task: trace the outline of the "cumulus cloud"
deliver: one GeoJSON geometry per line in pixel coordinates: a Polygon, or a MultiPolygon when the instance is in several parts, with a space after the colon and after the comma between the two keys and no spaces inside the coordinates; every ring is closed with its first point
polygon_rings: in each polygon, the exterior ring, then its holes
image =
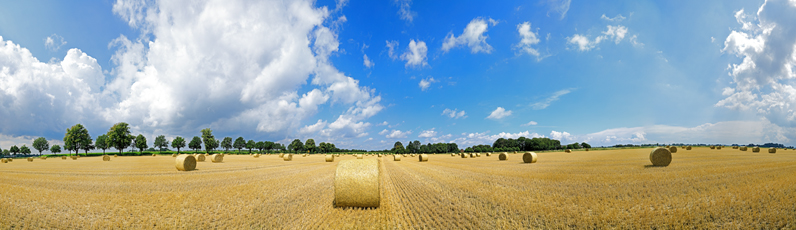
{"type": "Polygon", "coordinates": [[[493,110],[487,118],[487,119],[491,119],[498,120],[511,115],[513,111],[509,110],[505,110],[505,109],[501,107],[497,107],[494,111],[493,110]]]}
{"type": "Polygon", "coordinates": [[[300,133],[306,134],[311,133],[315,133],[323,129],[327,124],[327,122],[319,119],[315,124],[311,125],[304,126],[304,127],[300,129],[300,133]]]}
{"type": "Polygon", "coordinates": [[[569,133],[567,132],[558,132],[554,130],[552,132],[551,130],[550,138],[561,141],[563,143],[571,140],[575,138],[569,133]]]}
{"type": "Polygon", "coordinates": [[[532,31],[531,22],[524,22],[517,25],[517,29],[521,39],[519,43],[515,45],[515,48],[520,49],[520,51],[537,57],[537,60],[541,60],[539,51],[532,46],[539,43],[538,34],[532,31]]]}
{"type": "Polygon", "coordinates": [[[429,138],[434,137],[438,134],[437,133],[433,128],[429,130],[426,130],[422,131],[418,137],[423,138],[429,138]]]}
{"type": "Polygon", "coordinates": [[[775,123],[787,126],[796,125],[796,91],[792,84],[792,79],[796,78],[796,72],[794,68],[796,64],[796,27],[793,23],[796,19],[796,2],[780,0],[781,1],[766,1],[758,10],[756,15],[746,14],[743,9],[736,12],[735,17],[741,28],[731,31],[725,40],[722,52],[734,55],[739,58],[740,63],[732,63],[728,65],[729,75],[732,79],[731,89],[725,89],[723,93],[726,97],[715,104],[716,106],[743,110],[752,110],[775,123]]]}
{"type": "Polygon", "coordinates": [[[399,14],[400,19],[404,20],[410,23],[413,22],[414,17],[417,16],[417,13],[411,10],[411,8],[412,0],[395,0],[395,2],[399,7],[398,16],[399,14]]]}
{"type": "Polygon", "coordinates": [[[421,89],[423,91],[425,91],[430,87],[431,83],[438,82],[432,77],[428,77],[430,78],[421,79],[421,80],[418,85],[421,89]]]}
{"type": "Polygon", "coordinates": [[[408,135],[412,133],[411,131],[407,131],[395,130],[388,131],[384,130],[385,131],[380,132],[380,135],[388,134],[384,137],[392,139],[397,139],[406,138],[407,136],[408,135]]]}
{"type": "Polygon", "coordinates": [[[607,17],[604,13],[601,17],[601,19],[608,21],[615,22],[620,22],[622,21],[627,18],[625,17],[620,14],[612,18],[607,17]]]}
{"type": "Polygon", "coordinates": [[[61,47],[67,43],[64,39],[64,38],[56,34],[52,34],[44,39],[45,47],[46,48],[52,51],[56,51],[60,49],[61,47]]]}
{"type": "MultiPolygon", "coordinates": [[[[615,44],[619,44],[623,40],[626,35],[628,31],[627,27],[621,25],[617,26],[608,25],[606,31],[601,32],[603,35],[597,37],[592,40],[585,35],[577,34],[567,38],[567,44],[574,46],[577,50],[582,51],[588,51],[596,47],[600,43],[605,40],[613,40],[615,44]]],[[[636,36],[634,35],[631,42],[635,45],[639,44],[636,40],[636,36]]]]}
{"type": "Polygon", "coordinates": [[[372,68],[375,64],[372,60],[371,61],[365,53],[363,56],[363,61],[364,59],[363,65],[368,68],[372,68]]]}
{"type": "Polygon", "coordinates": [[[538,123],[534,121],[530,121],[530,122],[520,125],[523,126],[530,126],[537,125],[538,123]]]}
{"type": "Polygon", "coordinates": [[[401,60],[406,61],[405,67],[422,67],[428,65],[427,60],[427,47],[425,42],[421,41],[416,42],[413,38],[410,42],[406,52],[405,52],[400,56],[401,60]]]}
{"type": "Polygon", "coordinates": [[[442,47],[442,51],[446,52],[456,47],[465,45],[471,49],[471,53],[477,53],[481,52],[490,54],[493,49],[485,40],[489,37],[484,34],[487,32],[489,24],[493,26],[499,22],[490,18],[486,20],[482,18],[475,18],[467,25],[462,34],[457,37],[451,32],[449,32],[444,41],[442,47]]]}
{"type": "Polygon", "coordinates": [[[569,89],[564,89],[556,92],[552,95],[542,101],[531,104],[531,107],[535,110],[539,110],[547,108],[550,104],[560,99],[558,98],[569,93],[573,90],[569,89]]]}
{"type": "Polygon", "coordinates": [[[459,109],[453,109],[453,110],[446,108],[447,109],[443,110],[442,115],[447,116],[451,118],[457,119],[461,118],[465,118],[467,117],[465,112],[464,110],[460,111],[457,110],[459,109]]]}

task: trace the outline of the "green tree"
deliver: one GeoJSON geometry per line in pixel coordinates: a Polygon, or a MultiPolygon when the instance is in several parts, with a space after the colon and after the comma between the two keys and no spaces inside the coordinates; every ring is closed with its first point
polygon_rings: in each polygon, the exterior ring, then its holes
{"type": "Polygon", "coordinates": [[[307,139],[304,145],[304,149],[307,150],[309,150],[311,152],[315,152],[316,150],[316,145],[314,139],[307,139]]]}
{"type": "Polygon", "coordinates": [[[230,137],[225,137],[221,143],[220,146],[225,149],[225,152],[228,152],[231,147],[232,149],[232,138],[230,137]]]}
{"type": "Polygon", "coordinates": [[[219,143],[214,137],[210,128],[206,128],[202,130],[201,129],[203,143],[204,143],[206,151],[209,153],[214,149],[218,147],[219,143]]]}
{"type": "Polygon", "coordinates": [[[233,147],[239,150],[239,154],[242,148],[245,148],[246,144],[246,141],[242,138],[244,137],[238,137],[235,141],[233,145],[233,147]]]}
{"type": "Polygon", "coordinates": [[[61,147],[58,145],[53,145],[50,149],[51,152],[55,154],[57,154],[61,152],[61,147]]]}
{"type": "Polygon", "coordinates": [[[63,138],[64,144],[64,148],[70,151],[75,151],[77,155],[79,150],[83,149],[85,145],[86,146],[91,145],[92,140],[87,130],[82,124],[76,124],[67,130],[64,139],[63,138]]]}
{"type": "Polygon", "coordinates": [[[262,153],[265,148],[265,142],[261,141],[257,142],[256,141],[255,148],[259,150],[260,153],[262,153]]]}
{"type": "Polygon", "coordinates": [[[129,124],[122,122],[113,125],[109,130],[107,134],[107,138],[105,142],[106,142],[109,147],[112,147],[118,150],[120,155],[122,154],[124,149],[131,146],[132,142],[135,137],[131,133],[129,129],[129,124]]]}
{"type": "Polygon", "coordinates": [[[47,140],[43,137],[40,137],[34,140],[32,145],[39,153],[40,156],[42,152],[49,149],[49,144],[47,140]]]}
{"type": "Polygon", "coordinates": [[[584,142],[582,144],[581,142],[581,147],[584,148],[590,148],[592,147],[588,144],[584,142]]]}
{"type": "Polygon", "coordinates": [[[471,147],[467,147],[464,151],[469,153],[473,152],[473,149],[471,147]]]}
{"type": "Polygon", "coordinates": [[[172,147],[177,149],[178,151],[178,155],[180,152],[180,148],[186,147],[185,146],[185,142],[184,138],[178,136],[172,141],[171,145],[172,147]]]}
{"type": "Polygon", "coordinates": [[[95,149],[95,145],[93,144],[91,139],[89,135],[89,139],[83,143],[81,145],[80,149],[84,150],[86,155],[87,156],[88,156],[87,153],[89,151],[95,149]]]}
{"type": "Polygon", "coordinates": [[[401,154],[406,152],[404,147],[402,143],[400,141],[396,141],[392,150],[391,151],[396,154],[401,154]]]}
{"type": "Polygon", "coordinates": [[[98,149],[102,149],[103,153],[103,155],[105,154],[105,150],[111,147],[109,145],[107,142],[108,137],[107,134],[103,134],[103,135],[98,136],[96,140],[95,141],[95,147],[98,149]]]}
{"type": "Polygon", "coordinates": [[[15,145],[13,146],[8,150],[14,155],[18,155],[16,154],[20,152],[20,148],[15,145]]]}
{"type": "Polygon", "coordinates": [[[164,135],[161,135],[157,137],[156,138],[154,142],[154,146],[158,148],[161,153],[162,151],[162,149],[168,147],[169,143],[168,139],[167,141],[164,135]]]}
{"type": "Polygon", "coordinates": [[[202,145],[202,141],[200,137],[196,136],[194,136],[189,144],[188,143],[189,148],[193,149],[195,153],[197,149],[201,149],[202,148],[201,143],[202,145]]]}
{"type": "Polygon", "coordinates": [[[248,149],[250,154],[251,154],[251,150],[255,148],[256,146],[256,142],[253,140],[249,140],[246,144],[246,148],[248,149]]]}
{"type": "Polygon", "coordinates": [[[20,152],[23,154],[30,154],[31,152],[31,151],[26,145],[22,145],[24,146],[20,147],[20,152]]]}
{"type": "Polygon", "coordinates": [[[2,150],[2,154],[5,155],[9,155],[9,153],[10,153],[8,149],[4,150],[2,150]]]}
{"type": "Polygon", "coordinates": [[[293,151],[297,153],[300,151],[303,151],[304,147],[303,148],[303,143],[298,139],[294,139],[288,146],[288,150],[293,151]]]}
{"type": "Polygon", "coordinates": [[[145,137],[141,134],[139,134],[135,139],[135,147],[138,148],[140,153],[142,153],[144,149],[148,148],[147,141],[145,137]]]}

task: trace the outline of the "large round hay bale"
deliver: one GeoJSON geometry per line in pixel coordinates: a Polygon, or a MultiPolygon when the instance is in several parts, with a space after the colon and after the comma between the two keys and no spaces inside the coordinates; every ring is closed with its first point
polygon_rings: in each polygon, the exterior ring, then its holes
{"type": "Polygon", "coordinates": [[[175,160],[175,165],[178,171],[190,171],[195,169],[197,164],[196,159],[194,156],[187,154],[180,154],[175,160]]]}
{"type": "Polygon", "coordinates": [[[284,154],[286,155],[282,155],[284,156],[282,157],[284,161],[292,161],[293,155],[294,154],[284,154]]]}
{"type": "Polygon", "coordinates": [[[334,156],[332,155],[326,155],[325,157],[325,161],[328,162],[333,162],[334,160],[334,156]]]}
{"type": "Polygon", "coordinates": [[[537,161],[537,154],[533,152],[527,152],[523,154],[523,162],[526,163],[536,163],[537,161]]]}
{"type": "Polygon", "coordinates": [[[487,152],[485,153],[487,157],[491,156],[491,153],[489,152],[487,152]]]}
{"type": "Polygon", "coordinates": [[[394,161],[401,161],[402,156],[397,154],[395,155],[394,156],[394,161]]]}
{"type": "Polygon", "coordinates": [[[110,156],[106,155],[103,155],[102,160],[105,161],[110,161],[111,160],[110,156]]]}
{"type": "Polygon", "coordinates": [[[1,160],[0,158],[0,162],[4,163],[8,163],[8,159],[4,158],[2,158],[1,160]]]}
{"type": "Polygon", "coordinates": [[[693,149],[692,148],[691,146],[688,146],[684,149],[689,150],[693,149]]]}
{"type": "Polygon", "coordinates": [[[469,155],[470,154],[462,153],[460,155],[461,158],[467,158],[469,155]]]}
{"type": "Polygon", "coordinates": [[[47,156],[40,156],[39,158],[43,160],[46,160],[47,158],[47,156]]]}
{"type": "Polygon", "coordinates": [[[469,154],[470,158],[475,158],[476,156],[475,155],[477,154],[473,153],[471,153],[469,154]]]}
{"type": "Polygon", "coordinates": [[[563,152],[570,153],[572,152],[571,149],[567,149],[563,152]]]}
{"type": "Polygon", "coordinates": [[[68,158],[65,156],[61,156],[62,160],[66,160],[68,158]]]}
{"type": "Polygon", "coordinates": [[[651,163],[655,166],[668,166],[672,160],[672,156],[670,151],[668,149],[659,147],[654,149],[653,149],[650,154],[650,159],[651,163]]]}
{"type": "Polygon", "coordinates": [[[717,147],[715,146],[710,146],[710,149],[715,149],[717,147]]]}
{"type": "Polygon", "coordinates": [[[255,158],[259,158],[260,156],[259,152],[258,154],[253,154],[254,159],[255,158]]]}
{"type": "Polygon", "coordinates": [[[213,154],[209,156],[211,157],[210,158],[213,163],[219,163],[223,162],[223,158],[224,156],[220,154],[213,154]]]}
{"type": "Polygon", "coordinates": [[[732,146],[732,149],[737,149],[740,147],[738,146],[732,146]]]}
{"type": "Polygon", "coordinates": [[[28,157],[27,160],[28,162],[32,162],[33,161],[33,157],[28,157]]]}
{"type": "Polygon", "coordinates": [[[776,150],[778,149],[774,148],[769,148],[768,151],[768,153],[776,153],[776,150]]]}
{"type": "Polygon", "coordinates": [[[503,152],[499,154],[499,160],[503,161],[506,160],[507,160],[507,155],[509,155],[505,152],[503,152]]]}
{"type": "Polygon", "coordinates": [[[118,157],[118,155],[114,154],[114,157],[118,157]]]}
{"type": "Polygon", "coordinates": [[[419,157],[419,162],[427,162],[428,160],[428,155],[426,154],[420,154],[418,155],[419,157]]]}
{"type": "Polygon", "coordinates": [[[356,158],[359,159],[363,159],[363,154],[360,154],[356,155],[356,158]]]}
{"type": "Polygon", "coordinates": [[[337,207],[379,207],[380,203],[380,193],[379,168],[377,159],[369,159],[367,160],[343,160],[338,163],[334,180],[334,205],[337,207]]]}
{"type": "Polygon", "coordinates": [[[480,153],[476,153],[476,157],[480,157],[482,155],[480,153]]]}
{"type": "Polygon", "coordinates": [[[451,156],[454,157],[455,157],[455,153],[451,153],[451,156]]]}
{"type": "Polygon", "coordinates": [[[760,152],[760,148],[756,146],[757,147],[753,147],[752,150],[754,152],[760,152]]]}
{"type": "Polygon", "coordinates": [[[671,153],[676,153],[677,152],[677,148],[675,147],[670,147],[669,150],[671,153]]]}
{"type": "Polygon", "coordinates": [[[717,151],[718,150],[721,150],[722,146],[716,146],[717,151]]]}
{"type": "Polygon", "coordinates": [[[747,146],[743,146],[739,147],[739,150],[742,151],[747,151],[748,147],[747,149],[747,146]]]}
{"type": "Polygon", "coordinates": [[[585,148],[585,151],[590,151],[590,149],[589,148],[585,148]]]}
{"type": "Polygon", "coordinates": [[[206,158],[204,154],[198,154],[194,155],[194,156],[197,162],[203,162],[207,159],[206,158]]]}
{"type": "Polygon", "coordinates": [[[302,157],[307,157],[308,154],[302,154],[302,157]]]}

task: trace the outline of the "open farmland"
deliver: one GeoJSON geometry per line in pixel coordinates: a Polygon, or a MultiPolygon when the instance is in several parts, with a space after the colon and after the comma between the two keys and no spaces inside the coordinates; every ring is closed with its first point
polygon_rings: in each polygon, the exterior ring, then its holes
{"type": "Polygon", "coordinates": [[[468,229],[565,228],[796,228],[796,150],[779,150],[776,154],[744,152],[734,149],[711,150],[707,148],[679,149],[668,167],[650,167],[649,148],[636,149],[538,153],[538,163],[524,165],[521,154],[508,154],[508,161],[499,161],[497,155],[468,158],[452,157],[448,154],[430,155],[428,162],[418,162],[417,157],[408,157],[396,162],[389,156],[381,157],[381,207],[372,209],[334,208],[334,171],[339,160],[356,159],[351,156],[336,157],[333,163],[324,162],[324,155],[307,156],[295,155],[292,161],[284,161],[274,155],[264,155],[259,158],[243,155],[226,155],[223,163],[199,162],[195,171],[183,172],[176,170],[172,156],[117,157],[106,163],[99,157],[84,157],[77,160],[54,158],[29,162],[20,159],[0,165],[0,229],[19,228],[275,228],[299,229],[330,228],[468,229]]]}

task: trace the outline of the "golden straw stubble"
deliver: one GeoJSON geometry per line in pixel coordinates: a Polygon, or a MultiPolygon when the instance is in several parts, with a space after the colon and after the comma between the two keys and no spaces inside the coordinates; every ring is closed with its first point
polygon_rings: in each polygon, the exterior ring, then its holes
{"type": "Polygon", "coordinates": [[[419,154],[419,162],[427,162],[428,160],[428,155],[426,154],[419,154]]]}
{"type": "Polygon", "coordinates": [[[195,169],[197,164],[196,159],[194,156],[187,154],[179,154],[175,159],[175,165],[178,171],[190,171],[195,169]]]}
{"type": "Polygon", "coordinates": [[[650,159],[651,163],[655,166],[667,166],[671,163],[672,159],[672,157],[671,153],[668,149],[661,147],[660,147],[653,149],[650,153],[650,159]]]}
{"type": "Polygon", "coordinates": [[[536,163],[537,161],[537,154],[533,152],[527,152],[523,154],[523,162],[526,163],[536,163]]]}
{"type": "Polygon", "coordinates": [[[379,207],[380,203],[380,198],[379,163],[377,159],[368,159],[366,160],[343,160],[338,163],[334,179],[334,205],[337,207],[379,207]]]}
{"type": "Polygon", "coordinates": [[[27,160],[28,162],[32,162],[33,161],[33,157],[28,157],[27,160]]]}

